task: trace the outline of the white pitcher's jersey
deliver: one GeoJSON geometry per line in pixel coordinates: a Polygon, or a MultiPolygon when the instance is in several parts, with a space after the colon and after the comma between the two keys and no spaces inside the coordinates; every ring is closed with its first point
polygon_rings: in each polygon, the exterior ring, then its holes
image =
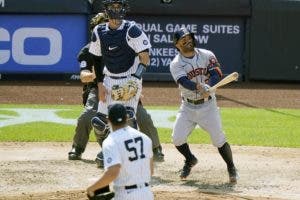
{"type": "MultiPolygon", "coordinates": [[[[140,63],[139,58],[137,54],[147,49],[151,49],[151,44],[146,34],[137,27],[135,22],[133,21],[122,20],[122,24],[115,30],[110,30],[108,23],[96,26],[93,31],[93,35],[95,35],[96,39],[91,41],[89,52],[97,56],[104,56],[105,61],[105,57],[102,52],[104,47],[110,54],[114,54],[115,60],[119,60],[120,52],[125,52],[125,56],[127,51],[128,54],[132,49],[136,53],[133,64],[127,71],[119,73],[114,73],[105,65],[103,73],[109,76],[119,76],[117,77],[127,76],[135,73],[137,69],[138,64],[140,63]],[[113,37],[102,37],[103,38],[111,38],[110,40],[106,41],[101,40],[101,35],[98,35],[103,32],[109,34],[113,34],[118,31],[120,32],[119,37],[117,41],[113,41],[113,37]],[[123,38],[121,32],[125,30],[126,37],[123,38]],[[105,41],[106,46],[102,47],[103,43],[105,41]],[[130,50],[128,50],[126,46],[129,46],[130,50]],[[103,28],[102,32],[98,31],[103,28]],[[120,44],[115,43],[117,42],[120,44]],[[129,34],[132,33],[132,35],[129,34]]],[[[130,53],[127,57],[131,59],[130,53]]]]}
{"type": "MultiPolygon", "coordinates": [[[[205,84],[209,78],[207,75],[207,68],[211,62],[217,62],[217,60],[214,54],[210,51],[205,49],[195,48],[195,55],[191,58],[184,57],[183,55],[179,54],[177,54],[170,64],[170,71],[174,80],[177,82],[181,77],[186,76],[189,80],[194,82],[197,83],[201,83],[205,84]]],[[[196,91],[192,91],[185,88],[181,85],[179,83],[179,88],[181,92],[181,96],[184,98],[192,99],[193,100],[201,99],[203,98],[200,93],[196,91]]]]}
{"type": "Polygon", "coordinates": [[[138,184],[142,184],[149,183],[151,179],[150,159],[153,155],[152,148],[152,142],[150,138],[144,134],[133,128],[128,126],[111,133],[110,133],[103,143],[104,165],[105,169],[117,164],[121,165],[119,176],[114,180],[114,187],[120,187],[138,184]]]}

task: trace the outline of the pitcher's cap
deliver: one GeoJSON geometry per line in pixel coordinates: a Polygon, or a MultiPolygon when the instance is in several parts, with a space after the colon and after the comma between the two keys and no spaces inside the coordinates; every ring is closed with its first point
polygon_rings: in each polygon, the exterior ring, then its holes
{"type": "Polygon", "coordinates": [[[117,103],[110,106],[110,107],[108,111],[108,118],[112,124],[116,125],[124,123],[126,121],[127,115],[126,108],[121,104],[117,103]]]}

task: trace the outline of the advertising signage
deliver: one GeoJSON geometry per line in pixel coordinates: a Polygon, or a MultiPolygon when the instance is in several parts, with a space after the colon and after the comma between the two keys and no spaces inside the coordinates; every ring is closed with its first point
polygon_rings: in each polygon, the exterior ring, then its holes
{"type": "Polygon", "coordinates": [[[79,71],[78,63],[76,57],[78,52],[87,43],[87,18],[83,15],[0,15],[0,73],[78,73],[79,71]]]}
{"type": "Polygon", "coordinates": [[[195,34],[195,38],[197,42],[197,47],[208,49],[214,52],[222,66],[223,72],[226,74],[235,71],[242,73],[244,48],[244,22],[242,18],[224,17],[193,17],[187,16],[183,17],[173,16],[132,16],[131,19],[135,21],[140,28],[143,29],[150,39],[152,46],[150,53],[151,58],[150,67],[146,72],[163,73],[169,73],[169,65],[171,61],[177,53],[177,51],[173,44],[173,33],[181,27],[185,27],[195,34]]]}

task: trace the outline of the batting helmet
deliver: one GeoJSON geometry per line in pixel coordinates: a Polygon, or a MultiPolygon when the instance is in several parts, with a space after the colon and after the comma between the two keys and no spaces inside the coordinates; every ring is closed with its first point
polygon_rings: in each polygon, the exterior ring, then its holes
{"type": "Polygon", "coordinates": [[[127,0],[103,0],[104,9],[106,13],[110,19],[123,19],[125,17],[126,13],[129,8],[129,6],[127,2],[127,0]],[[109,6],[115,3],[116,3],[117,3],[121,5],[121,9],[119,10],[111,9],[109,6]]]}
{"type": "Polygon", "coordinates": [[[93,30],[96,25],[103,23],[108,21],[108,18],[106,14],[104,13],[99,13],[93,17],[90,21],[89,27],[91,31],[93,30]]]}
{"type": "Polygon", "coordinates": [[[174,45],[176,45],[178,41],[178,40],[187,35],[190,35],[192,38],[194,42],[194,46],[195,44],[195,40],[194,33],[190,32],[187,28],[182,28],[180,29],[174,33],[173,37],[173,41],[174,45]]]}

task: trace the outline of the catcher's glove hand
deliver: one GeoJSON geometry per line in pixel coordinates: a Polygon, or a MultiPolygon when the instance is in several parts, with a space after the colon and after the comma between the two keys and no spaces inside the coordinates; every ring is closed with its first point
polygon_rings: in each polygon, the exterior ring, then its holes
{"type": "Polygon", "coordinates": [[[129,80],[128,82],[121,86],[117,85],[115,85],[112,87],[112,91],[111,96],[112,94],[112,99],[116,101],[127,101],[131,99],[131,98],[135,96],[138,90],[138,86],[137,82],[133,80],[129,80]]]}
{"type": "Polygon", "coordinates": [[[88,194],[88,199],[91,200],[111,200],[114,196],[114,192],[104,192],[106,193],[97,194],[92,197],[91,198],[88,194]]]}
{"type": "Polygon", "coordinates": [[[104,13],[99,13],[93,17],[90,21],[89,27],[91,31],[92,30],[93,30],[96,25],[103,23],[108,21],[108,16],[104,13]]]}

